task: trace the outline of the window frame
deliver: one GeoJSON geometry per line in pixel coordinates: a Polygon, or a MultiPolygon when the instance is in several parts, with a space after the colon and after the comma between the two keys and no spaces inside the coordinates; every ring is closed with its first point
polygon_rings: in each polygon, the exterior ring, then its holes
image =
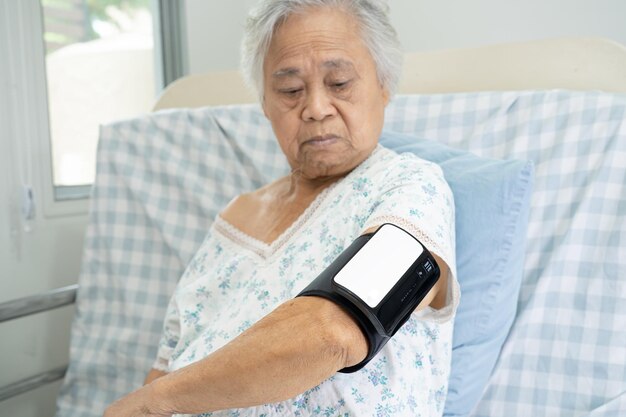
{"type": "MultiPolygon", "coordinates": [[[[58,186],[54,184],[53,173],[52,148],[48,109],[48,95],[44,37],[43,8],[40,0],[0,0],[0,10],[4,11],[0,17],[0,25],[6,29],[0,35],[6,39],[0,40],[0,52],[9,59],[6,73],[0,71],[3,81],[16,94],[8,94],[0,98],[0,109],[17,109],[4,114],[13,119],[2,128],[8,139],[17,143],[7,149],[19,148],[19,154],[28,153],[32,165],[27,176],[40,185],[32,184],[35,202],[47,218],[88,213],[92,185],[58,186]]],[[[184,21],[184,1],[152,0],[152,7],[155,41],[156,90],[158,96],[167,85],[187,72],[187,60],[184,21]]],[[[18,164],[8,168],[14,171],[26,169],[18,164]]],[[[20,172],[13,172],[13,178],[20,178],[20,172]]],[[[16,158],[18,155],[7,155],[6,158],[16,158]]]]}

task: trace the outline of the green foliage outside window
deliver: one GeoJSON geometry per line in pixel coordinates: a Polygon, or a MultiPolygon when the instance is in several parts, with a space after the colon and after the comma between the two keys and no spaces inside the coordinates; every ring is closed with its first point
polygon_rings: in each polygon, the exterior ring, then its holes
{"type": "Polygon", "coordinates": [[[153,0],[41,0],[44,19],[44,39],[46,43],[46,52],[50,53],[66,45],[93,40],[101,37],[95,27],[98,22],[110,24],[120,29],[120,25],[115,16],[110,13],[112,8],[131,16],[139,10],[149,9],[153,0]]]}

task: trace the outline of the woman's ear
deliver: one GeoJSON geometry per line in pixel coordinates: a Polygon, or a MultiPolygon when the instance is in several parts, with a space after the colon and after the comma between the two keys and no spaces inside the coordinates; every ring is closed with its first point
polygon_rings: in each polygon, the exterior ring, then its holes
{"type": "Polygon", "coordinates": [[[389,104],[391,96],[389,92],[389,89],[383,86],[380,87],[383,89],[383,95],[384,105],[385,107],[389,104]]]}

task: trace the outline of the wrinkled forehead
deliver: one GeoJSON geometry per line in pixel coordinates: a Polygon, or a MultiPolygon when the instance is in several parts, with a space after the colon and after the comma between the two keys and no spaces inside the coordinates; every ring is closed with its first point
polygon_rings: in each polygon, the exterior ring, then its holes
{"type": "MultiPolygon", "coordinates": [[[[350,60],[341,58],[334,59],[329,59],[321,62],[320,65],[321,68],[331,71],[342,72],[347,72],[355,70],[354,65],[350,60]]],[[[292,77],[297,77],[301,75],[302,71],[300,67],[288,67],[282,67],[275,71],[270,74],[272,78],[277,79],[284,79],[292,77]]]]}

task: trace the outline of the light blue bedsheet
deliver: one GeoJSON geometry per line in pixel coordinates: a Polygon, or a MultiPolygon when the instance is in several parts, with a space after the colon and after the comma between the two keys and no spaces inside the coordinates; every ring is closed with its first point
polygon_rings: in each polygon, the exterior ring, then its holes
{"type": "MultiPolygon", "coordinates": [[[[488,157],[532,160],[535,164],[535,190],[530,215],[525,270],[516,319],[486,391],[474,414],[478,416],[619,416],[626,410],[626,169],[626,97],[622,95],[554,91],[478,93],[397,97],[388,109],[386,127],[438,141],[488,157]]],[[[286,172],[286,164],[259,109],[253,105],[207,109],[167,111],[103,127],[99,147],[98,170],[71,343],[71,363],[59,400],[59,416],[100,416],[107,403],[140,385],[154,358],[165,307],[184,266],[200,244],[214,216],[232,196],[257,187],[286,172]]]]}

